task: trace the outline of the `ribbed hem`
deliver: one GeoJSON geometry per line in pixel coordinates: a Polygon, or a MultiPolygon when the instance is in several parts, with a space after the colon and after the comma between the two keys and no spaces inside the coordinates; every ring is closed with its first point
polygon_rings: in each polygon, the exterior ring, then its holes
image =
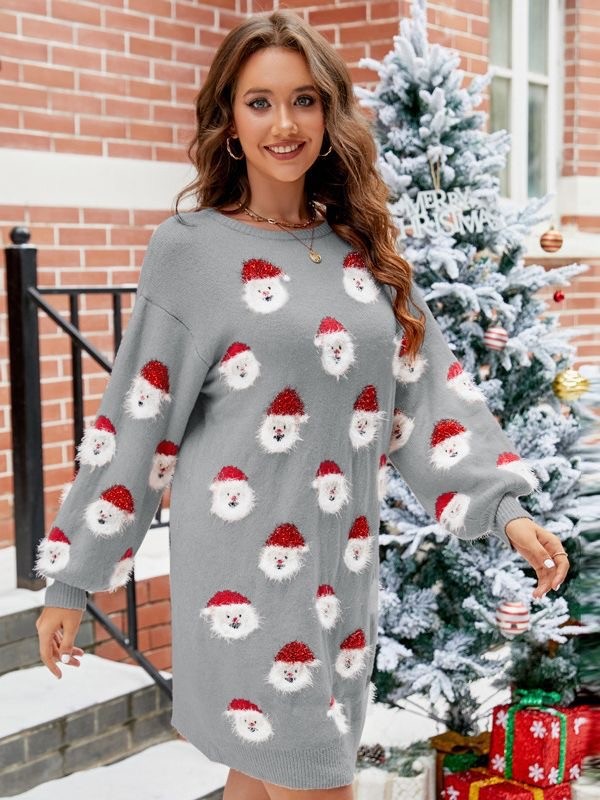
{"type": "Polygon", "coordinates": [[[516,518],[524,518],[533,519],[533,516],[526,510],[522,506],[516,497],[507,493],[502,499],[499,504],[495,517],[496,529],[495,534],[504,541],[513,549],[514,549],[506,533],[505,528],[508,522],[516,518]]]}
{"type": "Polygon", "coordinates": [[[55,580],[52,584],[46,587],[44,604],[45,606],[60,607],[72,609],[85,609],[87,604],[87,595],[86,590],[55,580]]]}

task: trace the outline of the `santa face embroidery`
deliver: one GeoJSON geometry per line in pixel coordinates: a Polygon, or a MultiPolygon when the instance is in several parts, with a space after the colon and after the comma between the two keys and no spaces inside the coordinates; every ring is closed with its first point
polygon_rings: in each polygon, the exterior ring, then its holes
{"type": "Polygon", "coordinates": [[[455,492],[448,492],[439,496],[436,501],[436,517],[439,523],[450,531],[454,533],[463,528],[470,502],[470,496],[455,492]]]}
{"type": "Polygon", "coordinates": [[[335,666],[336,671],[344,678],[356,678],[363,670],[367,662],[367,658],[370,654],[370,650],[366,645],[366,639],[363,630],[359,628],[345,639],[340,646],[340,653],[336,659],[335,666]]]}
{"type": "Polygon", "coordinates": [[[87,465],[94,469],[97,467],[105,465],[111,461],[116,451],[116,431],[111,421],[105,416],[99,416],[93,425],[87,428],[77,449],[79,463],[87,465]]]}
{"type": "Polygon", "coordinates": [[[329,708],[327,712],[327,717],[333,720],[340,734],[344,734],[348,733],[350,729],[345,712],[344,704],[337,702],[333,694],[330,699],[329,708]]]}
{"type": "Polygon", "coordinates": [[[406,384],[413,383],[419,380],[428,362],[426,358],[418,353],[412,361],[406,353],[406,339],[403,335],[400,339],[396,335],[393,340],[395,345],[395,348],[392,360],[392,371],[395,378],[399,383],[406,384]]]}
{"type": "Polygon", "coordinates": [[[89,504],[85,511],[84,518],[90,530],[99,537],[111,536],[121,532],[125,528],[134,522],[134,504],[132,495],[124,485],[114,485],[103,492],[99,499],[89,504]]]}
{"type": "Polygon", "coordinates": [[[436,469],[447,470],[458,463],[470,453],[470,440],[472,435],[457,419],[442,419],[436,423],[432,432],[430,442],[431,450],[430,459],[432,466],[436,469]]]}
{"type": "Polygon", "coordinates": [[[269,719],[257,705],[246,699],[240,698],[235,698],[229,704],[227,709],[224,713],[230,720],[232,724],[232,731],[242,739],[249,742],[263,742],[269,739],[273,734],[273,729],[269,719]]]}
{"type": "Polygon", "coordinates": [[[381,423],[385,416],[384,412],[379,411],[376,389],[374,385],[368,385],[362,391],[355,402],[349,430],[350,439],[355,450],[368,445],[375,440],[381,423]]]}
{"type": "Polygon", "coordinates": [[[365,516],[359,516],[355,520],[350,530],[348,542],[345,549],[343,558],[345,563],[349,570],[355,573],[361,573],[371,562],[371,558],[373,538],[370,535],[370,531],[367,520],[365,516]]]}
{"type": "Polygon", "coordinates": [[[315,607],[318,619],[322,627],[326,630],[330,630],[335,626],[341,615],[341,604],[332,587],[328,583],[319,587],[315,601],[315,607]]]}
{"type": "Polygon", "coordinates": [[[228,640],[242,640],[259,627],[259,620],[257,612],[246,596],[234,591],[226,589],[217,592],[211,597],[206,606],[200,613],[200,617],[210,622],[211,634],[220,638],[228,640]]]}
{"type": "Polygon", "coordinates": [[[285,523],[278,526],[268,538],[261,550],[259,561],[259,567],[268,578],[280,582],[291,578],[298,573],[303,565],[303,555],[310,550],[297,527],[291,523],[285,523]]]}
{"type": "Polygon", "coordinates": [[[178,452],[179,448],[176,444],[168,440],[163,440],[159,444],[154,455],[149,480],[150,487],[156,491],[162,491],[168,487],[172,481],[176,465],[178,452]]]}
{"type": "Polygon", "coordinates": [[[156,417],[159,413],[163,404],[170,402],[172,398],[169,392],[169,374],[167,366],[158,360],[153,360],[146,363],[132,382],[124,401],[125,410],[134,419],[148,419],[156,417]]]}
{"type": "Polygon", "coordinates": [[[266,679],[280,692],[286,694],[293,693],[313,684],[312,671],[321,664],[307,644],[301,641],[294,640],[284,645],[276,655],[272,666],[266,679]]]}
{"type": "Polygon", "coordinates": [[[324,317],[314,338],[314,345],[321,350],[321,363],[324,370],[337,378],[346,373],[349,368],[355,361],[355,350],[351,336],[341,323],[332,317],[324,317]]]}
{"type": "Polygon", "coordinates": [[[487,402],[483,392],[474,382],[473,378],[467,371],[463,370],[462,365],[456,360],[450,365],[447,375],[447,386],[458,394],[459,397],[467,402],[487,402]]]}
{"type": "Polygon", "coordinates": [[[289,451],[301,438],[299,434],[300,424],[307,421],[309,417],[304,412],[304,405],[296,390],[288,386],[277,395],[268,408],[257,433],[257,438],[264,451],[268,453],[279,453],[289,451]]]}
{"type": "Polygon", "coordinates": [[[343,286],[347,294],[353,299],[363,303],[370,303],[374,302],[378,299],[379,289],[374,280],[365,262],[363,257],[358,251],[354,251],[347,254],[343,262],[343,286]]]}
{"type": "Polygon", "coordinates": [[[268,261],[258,258],[253,258],[244,262],[242,270],[243,292],[243,298],[248,308],[255,312],[265,314],[271,313],[281,308],[289,300],[289,293],[281,281],[289,281],[290,277],[280,269],[268,261]]]}
{"type": "Polygon", "coordinates": [[[387,495],[388,490],[389,478],[387,459],[386,455],[382,454],[380,458],[380,463],[378,471],[377,486],[378,500],[383,501],[387,495]]]}
{"type": "Polygon", "coordinates": [[[499,454],[495,465],[502,470],[511,472],[523,478],[530,486],[534,490],[539,488],[539,479],[529,466],[517,453],[507,451],[499,454]]]}
{"type": "Polygon", "coordinates": [[[255,492],[249,485],[247,477],[240,469],[233,465],[227,465],[221,469],[209,487],[212,494],[211,512],[227,522],[237,521],[247,516],[255,506],[255,492]]]}
{"type": "Polygon", "coordinates": [[[400,408],[394,408],[394,414],[388,452],[393,452],[404,446],[407,442],[411,435],[415,425],[414,418],[408,417],[400,408]]]}
{"type": "Polygon", "coordinates": [[[229,388],[235,390],[240,390],[248,388],[253,385],[260,373],[260,363],[246,343],[234,342],[228,349],[221,360],[219,367],[219,373],[229,388]]]}
{"type": "Polygon", "coordinates": [[[321,463],[318,470],[315,478],[312,482],[311,487],[317,490],[317,501],[320,508],[326,513],[338,513],[344,505],[349,502],[350,496],[348,483],[347,479],[339,467],[335,462],[327,460],[321,463]]]}
{"type": "Polygon", "coordinates": [[[70,541],[63,531],[57,527],[53,527],[47,536],[40,540],[37,550],[36,573],[42,577],[48,574],[52,574],[60,571],[66,567],[69,561],[70,555],[70,541]]]}
{"type": "Polygon", "coordinates": [[[115,591],[119,588],[126,585],[129,581],[134,564],[133,552],[132,548],[128,548],[120,560],[114,568],[109,583],[110,591],[115,591]]]}

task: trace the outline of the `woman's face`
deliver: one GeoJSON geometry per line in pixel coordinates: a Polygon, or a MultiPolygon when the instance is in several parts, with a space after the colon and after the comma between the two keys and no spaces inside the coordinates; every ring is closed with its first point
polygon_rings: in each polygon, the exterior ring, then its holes
{"type": "Polygon", "coordinates": [[[280,47],[268,47],[254,53],[246,61],[239,74],[233,105],[233,132],[239,136],[239,142],[232,142],[230,146],[236,154],[240,154],[240,145],[245,155],[249,180],[256,178],[290,183],[304,179],[304,175],[319,155],[325,131],[325,121],[322,103],[304,57],[298,52],[280,47]],[[287,142],[303,143],[297,154],[284,160],[272,154],[266,147],[287,142]]]}

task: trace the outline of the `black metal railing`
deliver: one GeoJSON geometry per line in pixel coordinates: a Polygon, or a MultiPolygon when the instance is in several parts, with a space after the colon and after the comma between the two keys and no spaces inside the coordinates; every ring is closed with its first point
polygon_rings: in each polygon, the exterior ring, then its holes
{"type": "MultiPolygon", "coordinates": [[[[38,316],[41,310],[69,337],[71,344],[73,416],[73,462],[75,475],[79,467],[76,457],[76,443],[80,442],[84,433],[83,392],[83,352],[87,353],[108,374],[113,367],[104,357],[82,334],[79,327],[79,300],[82,295],[107,294],[112,297],[112,325],[115,355],[122,339],[122,295],[136,292],[136,286],[92,286],[38,287],[37,282],[37,249],[29,244],[30,233],[27,228],[19,226],[10,230],[11,245],[5,248],[9,341],[12,441],[17,587],[38,590],[45,587],[45,581],[36,575],[34,570],[38,544],[45,534],[42,435],[42,419],[39,327],[38,316]],[[69,320],[65,319],[44,297],[65,294],[69,300],[69,320]]],[[[127,620],[126,632],[122,631],[88,598],[87,609],[117,642],[141,665],[168,696],[172,698],[172,680],[164,678],[149,660],[138,650],[138,633],[135,576],[134,571],[125,588],[127,620]]],[[[162,499],[150,528],[164,527],[162,499]]]]}

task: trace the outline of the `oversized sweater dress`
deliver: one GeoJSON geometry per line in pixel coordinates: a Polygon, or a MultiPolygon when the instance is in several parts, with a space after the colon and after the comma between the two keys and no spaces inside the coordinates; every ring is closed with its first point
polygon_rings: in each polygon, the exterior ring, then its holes
{"type": "Polygon", "coordinates": [[[469,540],[494,534],[510,546],[504,527],[513,517],[532,517],[516,499],[535,489],[535,477],[488,408],[480,389],[454,356],[415,283],[410,301],[426,313],[426,338],[416,360],[408,361],[405,341],[392,309],[393,288],[374,280],[361,255],[324,223],[294,233],[321,253],[321,263],[310,261],[307,248],[285,230],[263,230],[209,208],[167,218],[154,231],[145,254],[134,306],[97,414],[77,446],[79,470],[45,537],[38,544],[37,573],[55,580],[46,590],[46,605],[84,609],[87,592],[114,591],[129,580],[134,560],[166,487],[171,484],[170,527],[173,704],[172,725],[209,758],[267,781],[292,788],[330,788],[351,783],[368,703],[378,627],[378,527],[391,462],[426,509],[450,535],[469,540]]]}

